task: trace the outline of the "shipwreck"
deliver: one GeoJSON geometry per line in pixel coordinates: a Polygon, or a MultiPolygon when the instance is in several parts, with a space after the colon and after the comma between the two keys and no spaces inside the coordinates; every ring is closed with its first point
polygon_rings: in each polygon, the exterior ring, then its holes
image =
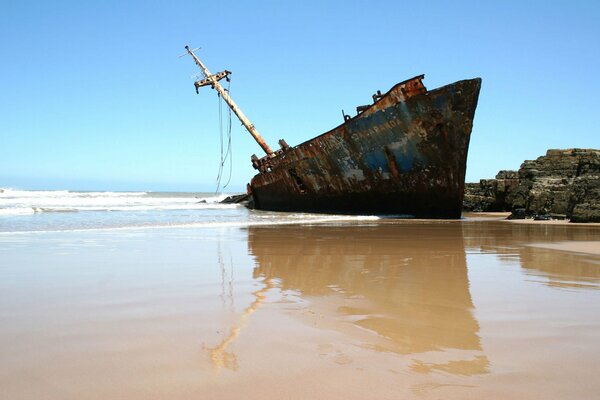
{"type": "Polygon", "coordinates": [[[258,172],[247,186],[255,208],[263,210],[378,215],[411,216],[421,218],[461,218],[467,155],[474,116],[481,85],[480,78],[459,81],[433,90],[427,90],[423,83],[424,74],[398,83],[385,93],[378,92],[373,95],[371,104],[357,107],[355,116],[344,115],[343,123],[331,130],[295,146],[289,146],[283,139],[279,140],[279,149],[273,151],[261,137],[256,129],[218,81],[229,78],[230,70],[212,74],[187,45],[186,50],[201,70],[205,78],[194,83],[197,92],[200,87],[210,86],[218,92],[265,153],[263,157],[251,156],[252,165],[258,172]]]}

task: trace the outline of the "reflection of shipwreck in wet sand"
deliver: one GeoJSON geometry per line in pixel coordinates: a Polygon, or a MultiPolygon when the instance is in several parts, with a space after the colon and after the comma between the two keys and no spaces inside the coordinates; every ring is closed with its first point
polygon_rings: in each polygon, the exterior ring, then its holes
{"type": "Polygon", "coordinates": [[[478,334],[479,326],[472,313],[474,307],[470,294],[461,224],[403,224],[360,227],[254,227],[249,228],[249,246],[258,263],[254,277],[279,281],[282,289],[296,291],[303,297],[318,302],[322,296],[344,296],[332,318],[342,319],[376,334],[378,338],[384,338],[384,345],[372,346],[376,350],[411,356],[411,369],[416,372],[439,370],[451,373],[468,375],[487,373],[488,361],[482,350],[478,334]],[[360,306],[347,306],[359,298],[360,306]]]}
{"type": "MultiPolygon", "coordinates": [[[[265,286],[251,294],[256,298],[243,312],[236,324],[231,327],[228,333],[220,342],[217,346],[211,347],[204,345],[203,348],[209,351],[211,361],[214,367],[218,369],[224,367],[231,370],[238,370],[237,358],[235,354],[227,349],[239,335],[241,330],[245,325],[249,316],[256,311],[266,298],[266,293],[274,286],[269,278],[263,281],[265,286]]],[[[218,251],[218,264],[221,271],[221,298],[224,308],[227,303],[226,298],[230,298],[229,305],[232,312],[234,299],[233,292],[233,265],[231,261],[229,272],[226,268],[219,242],[218,251]]]]}
{"type": "Polygon", "coordinates": [[[238,370],[237,356],[232,352],[227,351],[229,346],[233,343],[240,333],[241,330],[245,325],[249,316],[253,314],[260,306],[266,298],[266,293],[274,287],[270,279],[265,279],[264,281],[265,287],[257,291],[253,292],[253,296],[255,296],[255,300],[246,308],[236,324],[232,326],[228,334],[217,346],[213,347],[204,346],[204,349],[209,351],[212,364],[218,369],[224,367],[231,370],[238,370]]]}

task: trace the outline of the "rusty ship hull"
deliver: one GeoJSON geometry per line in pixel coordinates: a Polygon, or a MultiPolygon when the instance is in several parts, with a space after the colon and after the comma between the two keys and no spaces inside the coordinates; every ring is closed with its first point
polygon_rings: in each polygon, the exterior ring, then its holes
{"type": "Polygon", "coordinates": [[[397,84],[384,95],[374,95],[374,104],[360,107],[357,115],[332,130],[294,147],[289,147],[283,142],[281,149],[269,156],[253,160],[254,167],[259,170],[249,185],[255,208],[263,210],[376,215],[406,215],[422,218],[461,218],[468,147],[481,84],[480,78],[460,81],[428,92],[422,82],[422,75],[397,84]]]}

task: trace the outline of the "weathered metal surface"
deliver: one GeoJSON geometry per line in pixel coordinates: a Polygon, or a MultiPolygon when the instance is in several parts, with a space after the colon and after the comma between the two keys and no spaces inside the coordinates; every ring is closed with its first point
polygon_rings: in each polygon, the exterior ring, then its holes
{"type": "Polygon", "coordinates": [[[253,161],[253,165],[260,171],[251,181],[250,186],[256,208],[265,210],[323,212],[362,214],[407,214],[419,217],[459,218],[461,213],[468,146],[481,83],[480,79],[464,80],[428,92],[422,83],[422,75],[398,84],[384,95],[375,95],[377,102],[332,130],[297,146],[278,151],[272,156],[253,161]]]}
{"type": "Polygon", "coordinates": [[[194,85],[196,89],[196,93],[199,93],[199,88],[202,87],[210,85],[214,90],[214,80],[219,81],[224,78],[226,78],[228,82],[230,80],[229,76],[231,72],[227,70],[220,72],[195,82],[194,85]]]}

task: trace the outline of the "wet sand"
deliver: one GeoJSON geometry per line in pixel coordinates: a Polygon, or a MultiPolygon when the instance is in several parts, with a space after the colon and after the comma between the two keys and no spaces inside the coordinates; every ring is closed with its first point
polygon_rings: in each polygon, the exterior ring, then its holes
{"type": "Polygon", "coordinates": [[[575,242],[565,241],[566,242],[546,243],[535,243],[531,244],[531,246],[548,249],[581,253],[600,255],[600,243],[596,241],[579,241],[575,242]]]}
{"type": "Polygon", "coordinates": [[[0,236],[0,385],[3,399],[262,399],[267,398],[310,399],[481,399],[529,398],[550,399],[595,398],[600,391],[600,318],[597,311],[600,306],[600,227],[547,224],[517,224],[478,218],[459,221],[386,221],[357,224],[231,228],[199,228],[31,234],[0,236]]]}

